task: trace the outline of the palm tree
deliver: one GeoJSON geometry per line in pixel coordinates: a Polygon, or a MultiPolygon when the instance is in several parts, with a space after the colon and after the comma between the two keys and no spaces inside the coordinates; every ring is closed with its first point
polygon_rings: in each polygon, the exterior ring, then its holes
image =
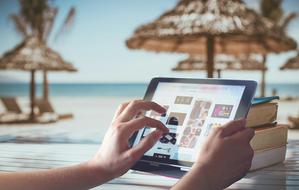
{"type": "MultiPolygon", "coordinates": [[[[283,35],[286,35],[287,31],[287,29],[291,21],[295,19],[298,15],[298,14],[293,12],[286,14],[285,14],[283,8],[282,10],[282,6],[283,0],[261,0],[260,5],[260,11],[261,15],[272,21],[274,25],[274,29],[278,32],[279,32],[283,35]]],[[[265,96],[265,70],[262,73],[261,93],[261,96],[265,96]]],[[[263,55],[263,63],[265,68],[266,68],[266,59],[267,59],[266,55],[263,55]]]]}
{"type": "MultiPolygon", "coordinates": [[[[52,5],[50,0],[19,0],[20,8],[19,12],[10,15],[10,17],[13,22],[15,26],[16,31],[24,38],[31,36],[37,36],[39,40],[45,43],[49,40],[49,37],[52,31],[55,20],[58,13],[58,8],[52,5]]],[[[54,39],[56,39],[62,34],[71,28],[73,23],[76,12],[75,8],[71,7],[68,13],[56,34],[54,39]]],[[[48,87],[47,72],[45,69],[43,72],[43,98],[47,100],[48,98],[48,87]]]]}
{"type": "Polygon", "coordinates": [[[261,0],[260,9],[261,15],[272,21],[276,28],[278,30],[283,33],[287,33],[287,29],[291,21],[295,19],[298,15],[297,13],[293,12],[286,14],[285,14],[283,8],[282,10],[282,6],[283,0],[261,0]]]}

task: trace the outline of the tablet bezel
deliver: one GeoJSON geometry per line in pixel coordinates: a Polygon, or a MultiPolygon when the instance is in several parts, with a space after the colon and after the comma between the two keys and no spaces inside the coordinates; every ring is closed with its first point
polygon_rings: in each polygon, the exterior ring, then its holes
{"type": "MultiPolygon", "coordinates": [[[[159,82],[182,83],[201,84],[222,85],[245,86],[244,92],[243,93],[234,119],[246,118],[253,98],[256,90],[257,85],[257,81],[247,80],[243,80],[221,79],[202,79],[180,78],[166,78],[158,77],[152,79],[149,84],[143,99],[147,101],[151,101],[154,94],[159,83],[159,82]]],[[[165,159],[157,158],[150,156],[143,155],[141,159],[137,162],[151,162],[159,164],[175,166],[179,166],[192,167],[193,162],[175,160],[171,159],[165,159]]],[[[132,146],[137,137],[138,131],[130,138],[131,146],[132,146]]]]}

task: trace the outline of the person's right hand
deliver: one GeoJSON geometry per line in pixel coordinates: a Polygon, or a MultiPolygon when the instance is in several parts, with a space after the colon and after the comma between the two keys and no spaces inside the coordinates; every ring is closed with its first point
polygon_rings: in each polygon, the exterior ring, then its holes
{"type": "Polygon", "coordinates": [[[192,167],[191,171],[188,173],[175,185],[174,189],[200,189],[201,186],[204,189],[223,189],[245,176],[248,170],[250,169],[252,160],[254,153],[249,143],[254,135],[254,131],[249,128],[245,128],[246,121],[243,119],[229,122],[225,126],[213,129],[213,131],[204,143],[197,160],[192,167]]]}
{"type": "Polygon", "coordinates": [[[249,128],[245,128],[246,120],[242,119],[243,120],[237,120],[230,122],[221,128],[215,128],[205,143],[201,151],[195,166],[200,165],[200,167],[205,168],[205,172],[212,189],[221,189],[225,188],[245,176],[247,172],[250,168],[254,152],[250,145],[250,141],[254,135],[254,130],[249,128]]]}

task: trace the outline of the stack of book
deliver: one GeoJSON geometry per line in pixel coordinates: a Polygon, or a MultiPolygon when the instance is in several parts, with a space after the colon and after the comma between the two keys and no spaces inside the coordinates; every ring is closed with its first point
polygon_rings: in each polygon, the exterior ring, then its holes
{"type": "Polygon", "coordinates": [[[278,124],[276,122],[277,117],[278,105],[276,101],[280,97],[274,96],[276,97],[272,97],[258,98],[253,100],[251,107],[247,117],[247,127],[253,128],[255,131],[255,135],[250,143],[254,151],[254,155],[252,163],[250,170],[254,170],[266,167],[278,163],[285,161],[288,128],[287,126],[278,124]]]}

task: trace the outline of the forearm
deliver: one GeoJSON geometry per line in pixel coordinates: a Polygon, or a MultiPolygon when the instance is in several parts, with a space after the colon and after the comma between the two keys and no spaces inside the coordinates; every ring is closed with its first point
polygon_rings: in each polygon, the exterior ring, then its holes
{"type": "Polygon", "coordinates": [[[40,189],[38,190],[68,189],[77,190],[88,189],[97,186],[106,182],[112,178],[104,174],[106,173],[99,168],[96,169],[86,162],[78,165],[60,168],[41,171],[27,172],[18,172],[4,173],[0,173],[0,187],[4,189],[15,190],[40,189]]]}
{"type": "Polygon", "coordinates": [[[176,184],[170,189],[175,190],[182,190],[186,189],[191,190],[210,190],[212,189],[210,185],[211,185],[208,179],[207,178],[204,167],[200,165],[194,165],[190,171],[180,180],[179,180],[177,184],[176,184]]]}

